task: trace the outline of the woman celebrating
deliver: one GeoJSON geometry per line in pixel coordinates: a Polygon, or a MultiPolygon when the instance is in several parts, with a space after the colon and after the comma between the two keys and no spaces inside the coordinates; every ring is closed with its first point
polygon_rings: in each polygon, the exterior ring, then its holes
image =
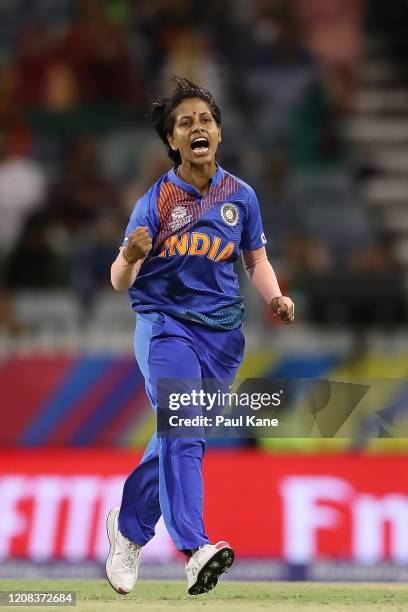
{"type": "MultiPolygon", "coordinates": [[[[221,115],[214,99],[208,91],[184,79],[176,79],[172,96],[153,103],[152,120],[174,163],[173,168],[159,179],[137,203],[130,219],[123,244],[111,270],[112,285],[117,291],[129,290],[133,310],[138,313],[135,340],[136,358],[145,380],[146,390],[154,412],[160,408],[157,389],[160,378],[183,380],[233,380],[244,354],[244,339],[241,330],[244,308],[233,266],[241,253],[245,268],[251,280],[276,315],[288,324],[294,320],[294,306],[290,298],[282,296],[274,271],[267,258],[258,201],[252,188],[220,167],[216,162],[216,152],[221,139],[221,115]]],[[[167,528],[177,548],[187,556],[186,567],[189,594],[197,595],[214,588],[220,575],[230,567],[234,558],[233,551],[227,542],[210,543],[203,524],[202,460],[205,448],[205,437],[154,437],[150,440],[140,464],[125,482],[121,507],[112,509],[107,522],[110,550],[106,565],[107,577],[114,589],[123,594],[130,592],[135,585],[142,547],[153,537],[156,524],[162,513],[167,528]]],[[[201,407],[196,407],[196,414],[201,414],[201,407]]]]}

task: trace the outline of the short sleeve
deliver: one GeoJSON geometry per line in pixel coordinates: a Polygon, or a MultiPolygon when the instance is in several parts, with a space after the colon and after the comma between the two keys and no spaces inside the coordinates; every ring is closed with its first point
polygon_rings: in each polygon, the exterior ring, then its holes
{"type": "Polygon", "coordinates": [[[246,217],[241,238],[240,249],[243,250],[255,250],[264,247],[267,243],[263,228],[260,211],[259,203],[256,195],[253,189],[248,186],[247,214],[246,217]]]}
{"type": "Polygon", "coordinates": [[[138,227],[143,226],[148,228],[150,235],[153,241],[157,234],[159,225],[157,210],[157,189],[155,184],[151,189],[138,200],[135,205],[125,232],[124,240],[121,246],[126,246],[128,236],[138,227]]]}

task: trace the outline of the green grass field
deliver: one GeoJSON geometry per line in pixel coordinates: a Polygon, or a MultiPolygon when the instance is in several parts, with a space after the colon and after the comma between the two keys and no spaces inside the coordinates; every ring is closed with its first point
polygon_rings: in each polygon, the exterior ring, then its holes
{"type": "MultiPolygon", "coordinates": [[[[281,583],[258,583],[222,582],[211,592],[205,595],[195,597],[187,596],[185,582],[168,582],[140,581],[133,593],[126,596],[118,596],[104,580],[50,580],[34,581],[0,580],[0,591],[36,590],[73,590],[77,592],[77,608],[48,606],[40,609],[52,611],[73,609],[86,612],[112,612],[124,610],[133,610],[143,612],[160,612],[180,609],[184,612],[196,611],[209,612],[217,611],[228,612],[238,611],[255,612],[264,612],[269,609],[275,612],[314,612],[325,611],[329,612],[365,610],[367,612],[390,610],[405,612],[408,608],[408,584],[363,584],[281,583]]],[[[16,609],[33,611],[39,607],[15,606],[16,609]]]]}

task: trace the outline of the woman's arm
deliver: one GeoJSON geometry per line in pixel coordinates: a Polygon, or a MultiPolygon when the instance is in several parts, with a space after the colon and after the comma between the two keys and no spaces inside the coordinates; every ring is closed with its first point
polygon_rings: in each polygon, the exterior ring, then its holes
{"type": "Polygon", "coordinates": [[[290,298],[282,295],[277,278],[272,266],[267,258],[266,249],[264,247],[254,250],[242,250],[242,256],[245,270],[252,283],[277,316],[287,323],[291,323],[294,319],[294,304],[290,298]]]}
{"type": "Polygon", "coordinates": [[[134,283],[144,258],[152,248],[152,241],[149,233],[146,227],[138,227],[128,236],[127,245],[121,247],[118,255],[111,267],[111,281],[115,290],[120,291],[124,291],[130,288],[134,283]]]}
{"type": "Polygon", "coordinates": [[[124,291],[130,288],[134,283],[141,266],[142,260],[138,260],[135,264],[127,263],[123,255],[123,251],[125,251],[125,247],[121,247],[118,255],[111,267],[111,283],[116,291],[124,291]]]}
{"type": "Polygon", "coordinates": [[[250,280],[262,296],[265,301],[269,304],[273,298],[278,297],[282,295],[276,275],[267,257],[266,250],[263,246],[262,248],[255,250],[242,250],[242,256],[245,270],[250,280]]]}

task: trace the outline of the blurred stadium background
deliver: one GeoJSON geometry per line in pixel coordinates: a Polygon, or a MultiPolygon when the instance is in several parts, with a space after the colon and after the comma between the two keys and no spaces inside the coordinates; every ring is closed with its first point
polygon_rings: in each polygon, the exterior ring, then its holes
{"type": "MultiPolygon", "coordinates": [[[[240,271],[248,312],[246,322],[247,352],[239,377],[394,380],[388,391],[374,398],[375,418],[369,410],[348,437],[334,439],[282,439],[238,440],[209,448],[206,460],[206,516],[210,536],[230,539],[241,561],[230,575],[234,579],[408,580],[408,443],[395,432],[408,415],[407,275],[408,271],[408,90],[407,54],[408,1],[402,0],[149,0],[0,0],[0,577],[64,576],[101,576],[106,551],[105,516],[111,505],[119,503],[123,479],[136,463],[155,425],[133,355],[134,317],[125,294],[116,294],[109,284],[109,271],[134,202],[170,164],[146,117],[150,98],[166,92],[169,77],[177,73],[210,88],[222,108],[224,133],[219,162],[255,186],[261,203],[270,256],[285,290],[297,302],[297,324],[289,329],[273,321],[240,271]],[[229,499],[227,511],[219,512],[218,496],[229,499]]],[[[156,536],[146,550],[143,577],[182,577],[182,562],[161,523],[156,536]]]]}

